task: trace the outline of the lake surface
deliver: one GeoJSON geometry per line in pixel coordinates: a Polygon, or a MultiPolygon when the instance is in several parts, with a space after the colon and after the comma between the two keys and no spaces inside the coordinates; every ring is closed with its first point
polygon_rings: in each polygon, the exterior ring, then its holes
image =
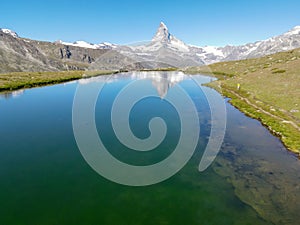
{"type": "MultiPolygon", "coordinates": [[[[198,166],[209,137],[211,126],[210,108],[204,94],[192,79],[177,72],[126,73],[111,76],[104,76],[57,85],[31,89],[0,95],[0,224],[38,225],[84,224],[179,224],[223,225],[232,224],[299,224],[300,200],[300,164],[298,159],[286,150],[280,141],[269,133],[259,122],[247,117],[229,104],[225,98],[227,113],[227,129],[221,149],[211,166],[203,172],[198,172],[198,166]],[[105,145],[113,156],[126,163],[138,166],[156,163],[169,156],[178,142],[180,134],[180,124],[178,115],[172,106],[163,100],[177,84],[184,89],[193,101],[199,115],[200,131],[197,147],[191,159],[180,171],[170,178],[160,183],[148,186],[135,187],[118,184],[104,178],[94,171],[84,159],[79,150],[73,133],[72,120],[72,107],[77,85],[91,85],[106,82],[105,86],[95,108],[95,119],[98,133],[105,145]],[[153,152],[137,152],[124,147],[115,135],[110,122],[111,106],[119,91],[134,80],[145,80],[144,85],[152,86],[157,93],[157,98],[145,98],[131,110],[130,125],[133,133],[141,139],[149,137],[148,122],[153,117],[163,117],[169,131],[164,140],[153,152]],[[162,81],[155,77],[164,77],[162,81]]],[[[211,78],[199,75],[193,75],[202,83],[209,82],[211,78]]],[[[203,86],[202,91],[218,95],[218,93],[203,86]]]]}

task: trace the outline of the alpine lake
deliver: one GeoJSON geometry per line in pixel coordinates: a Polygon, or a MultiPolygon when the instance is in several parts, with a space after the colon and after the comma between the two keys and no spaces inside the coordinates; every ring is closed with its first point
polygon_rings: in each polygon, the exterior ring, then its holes
{"type": "Polygon", "coordinates": [[[204,83],[210,82],[212,78],[201,75],[184,75],[179,72],[130,72],[107,76],[102,76],[61,84],[17,91],[0,95],[0,225],[90,225],[94,224],[111,225],[121,224],[136,225],[185,225],[232,225],[299,224],[300,214],[300,162],[297,157],[286,150],[282,143],[257,121],[246,116],[228,103],[228,99],[224,99],[227,113],[226,132],[220,150],[210,166],[201,172],[197,169],[209,139],[211,128],[211,111],[204,92],[219,96],[219,93],[207,87],[199,87],[194,80],[204,83]],[[96,173],[85,160],[79,149],[73,132],[72,115],[74,96],[79,85],[92,85],[96,83],[106,83],[95,107],[95,121],[98,133],[103,143],[113,156],[123,162],[138,166],[154,164],[168,157],[177,145],[181,130],[180,117],[174,108],[163,99],[176,86],[181,86],[192,100],[198,113],[200,130],[199,137],[195,151],[186,165],[173,176],[161,182],[145,186],[129,186],[113,182],[96,173]],[[115,98],[125,86],[137,80],[144,80],[141,84],[151,86],[158,96],[143,99],[135,104],[131,111],[129,123],[133,134],[140,139],[146,139],[150,134],[148,124],[152,117],[160,117],[165,121],[168,131],[163,141],[154,151],[144,152],[137,152],[124,147],[115,134],[110,121],[111,109],[115,98]]]}

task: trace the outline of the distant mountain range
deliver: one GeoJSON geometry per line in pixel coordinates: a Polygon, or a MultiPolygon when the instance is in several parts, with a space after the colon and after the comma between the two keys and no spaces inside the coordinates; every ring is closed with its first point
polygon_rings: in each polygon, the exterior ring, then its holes
{"type": "Polygon", "coordinates": [[[141,69],[149,69],[167,67],[184,67],[195,66],[223,61],[227,61],[259,57],[277,52],[300,48],[300,26],[297,26],[285,33],[265,40],[238,46],[232,46],[218,47],[208,46],[202,47],[189,45],[180,40],[170,33],[166,25],[162,21],[157,31],[152,40],[146,43],[138,43],[134,45],[117,45],[106,42],[98,44],[93,44],[82,41],[77,41],[73,43],[69,43],[61,41],[57,41],[53,43],[33,40],[19,37],[16,32],[6,29],[0,29],[0,73],[19,71],[49,71],[62,70],[109,69],[119,70],[120,69],[132,70],[141,69]]]}

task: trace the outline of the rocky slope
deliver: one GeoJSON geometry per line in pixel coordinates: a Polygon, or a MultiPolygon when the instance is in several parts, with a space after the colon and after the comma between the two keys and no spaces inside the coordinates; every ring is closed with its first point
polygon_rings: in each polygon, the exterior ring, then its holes
{"type": "Polygon", "coordinates": [[[44,42],[21,38],[14,32],[7,29],[0,29],[0,73],[3,73],[19,71],[44,71],[67,70],[71,69],[74,70],[82,70],[88,68],[93,61],[108,51],[105,49],[92,49],[66,45],[59,43],[44,42]]]}

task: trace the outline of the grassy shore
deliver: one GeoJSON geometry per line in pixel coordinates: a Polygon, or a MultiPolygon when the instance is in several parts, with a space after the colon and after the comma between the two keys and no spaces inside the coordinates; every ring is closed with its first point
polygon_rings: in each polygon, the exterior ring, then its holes
{"type": "Polygon", "coordinates": [[[26,88],[30,88],[40,86],[48,85],[65,82],[73,80],[95,76],[111,74],[117,71],[56,71],[54,72],[17,72],[6,74],[0,74],[0,91],[9,91],[26,88]]]}
{"type": "Polygon", "coordinates": [[[186,72],[193,73],[202,73],[211,74],[220,79],[207,85],[213,87],[225,96],[231,98],[230,103],[249,116],[259,120],[273,133],[280,138],[286,147],[291,151],[299,155],[300,153],[300,49],[296,49],[291,51],[278,53],[261,58],[219,63],[214,64],[204,67],[189,68],[186,72]]]}
{"type": "MultiPolygon", "coordinates": [[[[66,71],[44,72],[16,72],[5,74],[0,74],[0,92],[16,90],[25,88],[29,88],[48,85],[66,82],[69,81],[96,76],[112,74],[120,72],[129,72],[127,71],[114,71],[106,70],[104,71],[66,71]]],[[[156,69],[148,70],[146,69],[140,71],[176,71],[178,68],[160,68],[156,69]]]]}

